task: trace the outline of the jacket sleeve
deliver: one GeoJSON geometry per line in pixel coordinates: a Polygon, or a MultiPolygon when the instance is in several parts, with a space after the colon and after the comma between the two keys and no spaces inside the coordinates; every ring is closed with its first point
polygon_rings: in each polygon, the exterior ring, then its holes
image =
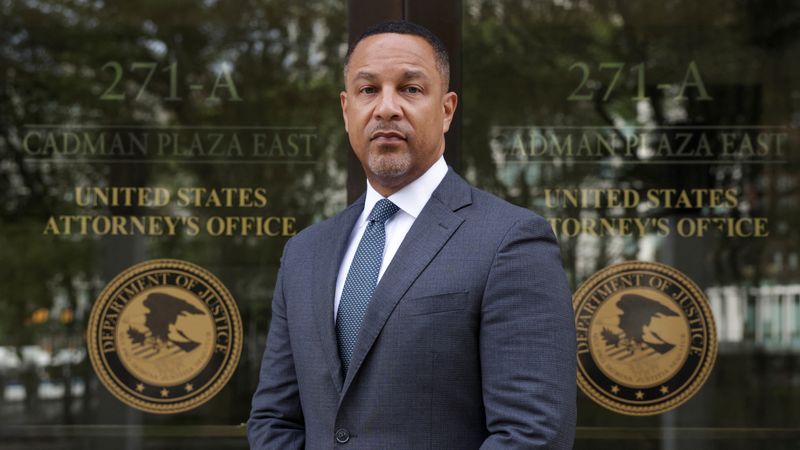
{"type": "Polygon", "coordinates": [[[259,383],[252,400],[252,406],[247,428],[248,438],[251,450],[303,450],[305,445],[305,427],[287,321],[283,284],[284,264],[290,243],[286,243],[274,291],[272,306],[272,316],[266,346],[261,365],[259,383]]]}
{"type": "Polygon", "coordinates": [[[547,221],[537,215],[520,221],[510,228],[496,252],[488,277],[481,310],[480,341],[482,386],[487,428],[490,434],[481,446],[481,450],[539,449],[558,450],[572,449],[576,422],[576,340],[571,295],[562,265],[558,244],[547,221]]]}

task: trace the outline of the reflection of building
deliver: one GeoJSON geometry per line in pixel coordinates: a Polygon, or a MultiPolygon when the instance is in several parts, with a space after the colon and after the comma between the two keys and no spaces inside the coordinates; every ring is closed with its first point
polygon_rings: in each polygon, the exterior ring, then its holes
{"type": "MultiPolygon", "coordinates": [[[[1,403],[17,402],[26,400],[29,388],[32,395],[43,400],[62,399],[66,394],[65,380],[52,374],[57,373],[63,373],[64,367],[80,365],[86,358],[86,350],[82,348],[63,348],[55,352],[49,351],[38,345],[28,345],[19,349],[8,346],[0,347],[0,397],[1,403]],[[26,388],[25,382],[31,384],[26,388]]],[[[76,377],[69,377],[71,385],[71,396],[82,396],[85,386],[84,380],[76,377]]]]}
{"type": "MultiPolygon", "coordinates": [[[[800,348],[800,284],[752,287],[732,286],[711,287],[706,290],[716,321],[720,343],[752,343],[759,347],[767,350],[780,351],[800,348]]],[[[725,351],[723,345],[720,351],[725,351]]]]}

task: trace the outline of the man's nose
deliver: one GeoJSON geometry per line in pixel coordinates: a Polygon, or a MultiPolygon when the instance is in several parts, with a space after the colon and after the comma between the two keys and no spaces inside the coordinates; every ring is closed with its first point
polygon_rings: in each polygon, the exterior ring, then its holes
{"type": "Polygon", "coordinates": [[[375,110],[375,115],[377,119],[385,120],[386,121],[399,119],[402,114],[402,110],[399,105],[398,100],[398,93],[392,89],[383,89],[381,92],[381,96],[378,104],[375,110]]]}

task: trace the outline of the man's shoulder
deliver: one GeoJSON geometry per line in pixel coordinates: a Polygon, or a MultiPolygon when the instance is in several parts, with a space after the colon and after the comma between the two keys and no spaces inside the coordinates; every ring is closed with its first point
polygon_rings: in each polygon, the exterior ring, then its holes
{"type": "Polygon", "coordinates": [[[494,194],[478,188],[474,186],[462,178],[451,169],[434,195],[439,201],[463,220],[460,230],[475,242],[481,242],[491,247],[511,235],[540,236],[548,236],[552,234],[552,230],[548,221],[530,209],[512,204],[494,194]]]}
{"type": "Polygon", "coordinates": [[[533,221],[534,222],[544,222],[545,220],[542,216],[530,209],[516,205],[490,192],[478,188],[468,183],[471,191],[473,201],[468,210],[470,214],[475,216],[484,217],[489,220],[510,225],[519,222],[533,221]]]}
{"type": "MultiPolygon", "coordinates": [[[[347,228],[344,222],[349,222],[348,218],[359,215],[363,207],[363,199],[360,199],[345,208],[332,216],[319,222],[313,223],[300,231],[290,239],[289,243],[293,247],[305,247],[309,246],[318,248],[320,244],[328,242],[335,236],[342,232],[347,228]]],[[[352,223],[348,225],[352,227],[352,223]]]]}
{"type": "Polygon", "coordinates": [[[494,194],[472,186],[473,192],[473,197],[477,205],[481,205],[485,208],[494,210],[505,217],[512,220],[517,220],[536,217],[540,217],[536,212],[521,206],[516,205],[506,200],[501,198],[494,194]]]}

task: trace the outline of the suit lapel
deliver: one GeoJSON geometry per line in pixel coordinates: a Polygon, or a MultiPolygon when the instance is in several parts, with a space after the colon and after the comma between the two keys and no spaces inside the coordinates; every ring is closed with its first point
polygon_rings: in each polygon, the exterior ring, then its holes
{"type": "Polygon", "coordinates": [[[341,363],[338,352],[333,312],[335,289],[340,263],[347,246],[348,239],[355,223],[362,211],[365,198],[363,194],[359,199],[334,219],[330,225],[333,238],[320,243],[318,253],[314,259],[314,271],[312,279],[318,281],[313,287],[314,291],[313,304],[316,327],[319,333],[323,352],[334,384],[340,393],[343,384],[341,363]]]}
{"type": "Polygon", "coordinates": [[[373,297],[367,309],[354,349],[342,392],[344,396],[367,355],[395,307],[407,290],[459,227],[464,219],[453,212],[471,202],[470,186],[450,169],[448,173],[414,222],[383,276],[376,287],[373,297]]]}

